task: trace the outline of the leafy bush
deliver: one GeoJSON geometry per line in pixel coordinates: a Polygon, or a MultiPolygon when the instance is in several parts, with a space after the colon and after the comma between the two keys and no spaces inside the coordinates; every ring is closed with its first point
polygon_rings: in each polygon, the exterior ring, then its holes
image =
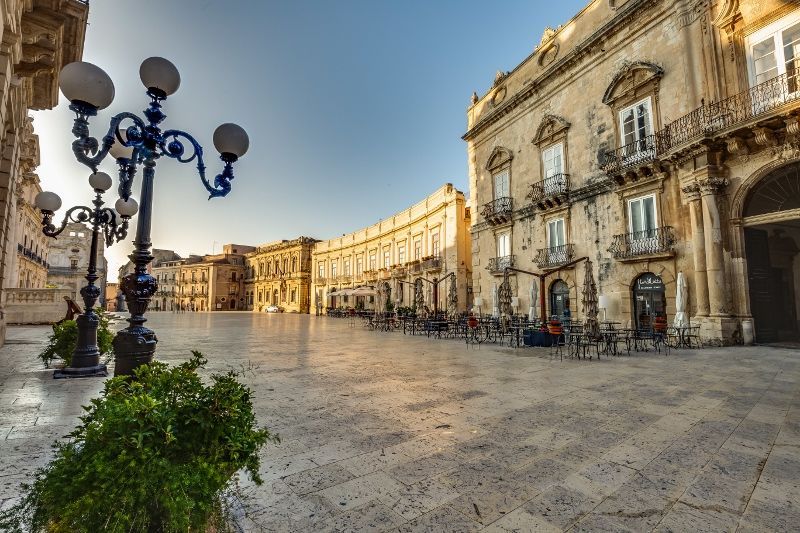
{"type": "MultiPolygon", "coordinates": [[[[61,359],[69,366],[77,343],[78,335],[77,323],[73,320],[67,320],[53,326],[53,332],[48,339],[48,344],[39,356],[48,368],[54,359],[61,359]]],[[[99,307],[96,311],[100,320],[98,327],[97,338],[98,346],[101,354],[110,354],[113,348],[112,343],[115,334],[109,329],[109,321],[99,307]]]]}
{"type": "Polygon", "coordinates": [[[198,351],[190,360],[173,368],[158,361],[139,367],[133,379],[118,377],[108,380],[100,397],[92,400],[69,442],[56,444],[56,458],[36,474],[21,502],[0,514],[0,530],[44,532],[201,532],[212,526],[216,531],[225,530],[223,494],[231,485],[234,474],[244,468],[255,483],[260,484],[258,451],[266,442],[279,440],[266,429],[257,427],[249,389],[238,381],[235,373],[211,375],[211,385],[204,385],[197,372],[207,361],[198,351]]]}

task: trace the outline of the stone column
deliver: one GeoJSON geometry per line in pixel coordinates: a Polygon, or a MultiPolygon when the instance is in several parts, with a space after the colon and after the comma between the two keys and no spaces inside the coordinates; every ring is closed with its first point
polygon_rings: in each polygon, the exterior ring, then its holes
{"type": "Polygon", "coordinates": [[[710,177],[699,182],[703,215],[703,221],[705,244],[707,278],[708,282],[709,309],[711,316],[727,316],[729,312],[726,290],[722,235],[720,216],[716,194],[729,184],[727,178],[717,177],[710,177]]]}
{"type": "Polygon", "coordinates": [[[682,188],[686,200],[689,206],[694,268],[694,293],[698,316],[709,316],[709,294],[707,272],[706,268],[705,237],[703,211],[701,203],[700,187],[695,183],[682,188]]]}

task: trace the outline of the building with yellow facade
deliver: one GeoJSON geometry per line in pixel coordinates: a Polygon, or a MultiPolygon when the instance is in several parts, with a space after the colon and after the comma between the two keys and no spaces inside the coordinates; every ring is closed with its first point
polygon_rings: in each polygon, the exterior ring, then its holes
{"type": "Polygon", "coordinates": [[[471,304],[471,261],[470,212],[464,194],[448,182],[420,202],[373,225],[334,239],[319,242],[314,246],[312,306],[316,309],[347,307],[375,308],[376,301],[387,309],[400,306],[415,307],[420,303],[429,309],[447,310],[451,294],[455,292],[457,311],[465,311],[471,304]],[[350,295],[351,290],[359,287],[369,288],[360,292],[365,296],[350,295]],[[414,287],[420,284],[424,302],[417,301],[420,290],[414,287]],[[373,290],[375,295],[366,295],[373,290]]]}
{"type": "MultiPolygon", "coordinates": [[[[715,0],[709,1],[593,0],[561,28],[546,28],[536,50],[509,72],[499,72],[483,96],[473,95],[466,134],[471,198],[477,213],[472,219],[474,291],[486,301],[510,267],[540,274],[552,271],[546,286],[547,315],[564,315],[571,302],[572,319],[585,317],[579,295],[587,281],[574,260],[590,258],[607,318],[634,327],[646,327],[657,318],[697,325],[706,342],[735,343],[757,341],[800,340],[800,68],[800,4],[783,0],[715,0]],[[684,310],[678,310],[678,289],[686,294],[684,310]]],[[[528,309],[530,287],[539,278],[511,270],[512,291],[528,309]]]]}
{"type": "Polygon", "coordinates": [[[261,311],[268,306],[275,305],[285,312],[310,313],[310,304],[312,251],[317,240],[309,237],[299,237],[292,240],[284,240],[263,245],[246,255],[247,269],[245,288],[245,298],[248,310],[261,311]]]}
{"type": "Polygon", "coordinates": [[[28,111],[50,109],[58,105],[58,79],[62,66],[82,58],[89,6],[88,1],[72,0],[6,0],[0,12],[0,73],[0,121],[0,215],[0,345],[5,339],[5,313],[3,307],[8,300],[7,292],[19,284],[19,270],[14,264],[18,259],[18,232],[14,226],[19,219],[17,207],[20,182],[38,165],[38,139],[34,134],[28,111]]]}
{"type": "Polygon", "coordinates": [[[172,286],[177,288],[178,299],[177,303],[183,311],[233,311],[245,309],[244,288],[245,268],[245,255],[255,249],[250,246],[231,244],[225,244],[221,254],[198,256],[190,256],[180,267],[178,283],[172,286]]]}

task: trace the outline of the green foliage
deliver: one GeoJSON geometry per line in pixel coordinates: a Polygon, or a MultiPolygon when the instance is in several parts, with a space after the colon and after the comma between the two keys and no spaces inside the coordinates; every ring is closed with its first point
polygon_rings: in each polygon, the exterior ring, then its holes
{"type": "MultiPolygon", "coordinates": [[[[39,356],[48,368],[54,359],[63,359],[67,367],[71,364],[71,359],[77,343],[78,333],[76,320],[67,320],[53,326],[53,332],[48,339],[48,344],[39,356]]],[[[109,321],[101,309],[97,307],[96,311],[100,319],[97,335],[98,346],[101,354],[110,354],[113,348],[112,343],[115,334],[109,329],[109,321]]]]}
{"type": "Polygon", "coordinates": [[[223,496],[237,470],[245,469],[256,484],[260,484],[258,451],[266,442],[279,440],[266,429],[257,427],[249,389],[238,381],[235,372],[212,375],[210,384],[205,386],[197,372],[207,361],[198,351],[190,360],[173,368],[157,361],[137,368],[134,379],[119,377],[108,380],[100,397],[92,400],[69,442],[55,445],[56,457],[50,464],[37,472],[22,501],[8,510],[0,512],[0,530],[43,532],[202,532],[213,526],[215,531],[226,530],[223,496]]]}
{"type": "Polygon", "coordinates": [[[385,305],[385,311],[388,313],[392,313],[394,310],[394,303],[389,299],[387,299],[385,305]]]}

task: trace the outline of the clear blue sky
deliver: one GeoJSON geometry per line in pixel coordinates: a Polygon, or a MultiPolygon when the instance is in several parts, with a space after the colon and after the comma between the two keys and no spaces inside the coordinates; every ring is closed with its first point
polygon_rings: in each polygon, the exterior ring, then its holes
{"type": "MultiPolygon", "coordinates": [[[[83,59],[105,68],[116,84],[116,99],[109,109],[93,120],[92,132],[101,138],[113,112],[143,110],[147,103],[137,74],[141,60],[155,54],[172,60],[182,73],[182,88],[165,102],[165,127],[188,130],[204,145],[211,178],[221,167],[210,138],[219,122],[239,122],[250,134],[251,150],[237,165],[232,194],[209,201],[193,166],[163,159],[158,165],[153,220],[153,245],[185,254],[219,252],[222,243],[256,244],[303,235],[326,239],[369,225],[416,202],[447,181],[468,193],[466,146],[462,139],[471,92],[486,92],[497,70],[511,70],[535,48],[545,27],[561,25],[581,9],[589,0],[506,0],[499,2],[456,0],[227,1],[193,0],[92,1],[83,59]]],[[[35,127],[41,138],[42,163],[38,171],[44,188],[60,193],[67,206],[89,202],[88,170],[75,161],[70,149],[72,115],[63,102],[53,111],[35,113],[35,127]]],[[[127,241],[108,251],[112,280],[132,247],[127,241]]],[[[116,177],[110,157],[104,169],[116,177]]]]}

